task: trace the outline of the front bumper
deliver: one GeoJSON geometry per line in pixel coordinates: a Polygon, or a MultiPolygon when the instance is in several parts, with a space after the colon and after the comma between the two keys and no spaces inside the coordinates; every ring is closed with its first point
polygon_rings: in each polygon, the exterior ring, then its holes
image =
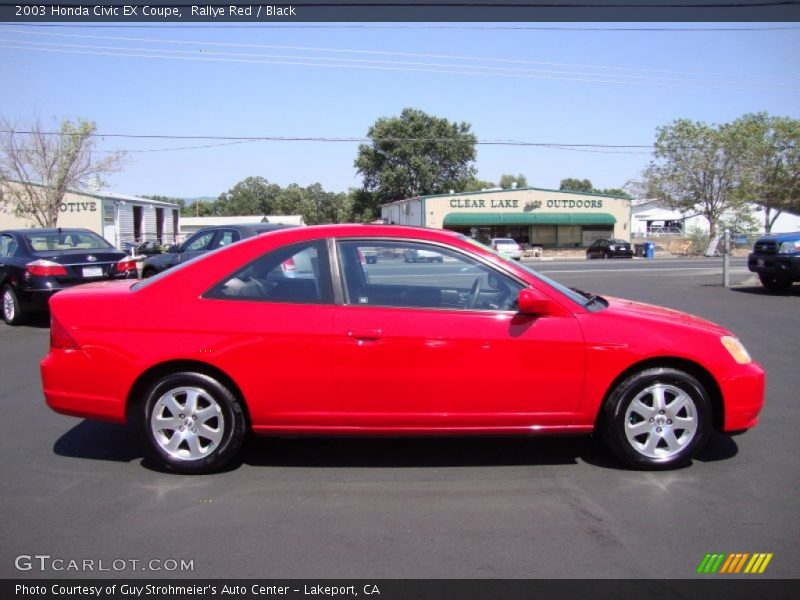
{"type": "Polygon", "coordinates": [[[748,268],[751,272],[784,279],[790,279],[793,281],[800,281],[800,255],[762,254],[757,254],[753,253],[748,256],[748,268]]]}
{"type": "Polygon", "coordinates": [[[726,432],[733,432],[751,428],[757,424],[759,414],[764,404],[765,382],[765,372],[759,363],[753,362],[738,369],[735,373],[723,378],[719,381],[724,404],[722,430],[726,432]]]}

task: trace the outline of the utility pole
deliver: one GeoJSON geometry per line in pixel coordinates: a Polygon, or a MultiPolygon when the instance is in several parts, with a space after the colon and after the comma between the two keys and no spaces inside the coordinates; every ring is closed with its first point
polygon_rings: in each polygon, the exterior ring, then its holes
{"type": "Polygon", "coordinates": [[[730,275],[729,271],[730,265],[730,230],[725,228],[723,235],[723,247],[722,251],[723,259],[723,287],[730,287],[730,275]]]}

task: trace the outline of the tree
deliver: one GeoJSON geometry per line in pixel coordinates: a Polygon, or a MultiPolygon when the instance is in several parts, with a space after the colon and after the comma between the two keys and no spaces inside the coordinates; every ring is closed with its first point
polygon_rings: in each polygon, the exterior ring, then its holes
{"type": "Polygon", "coordinates": [[[582,192],[591,193],[594,189],[590,180],[586,179],[581,180],[572,178],[561,179],[559,190],[563,191],[582,192]]]}
{"type": "Polygon", "coordinates": [[[228,191],[221,194],[214,204],[215,214],[229,216],[262,215],[276,214],[275,209],[275,204],[281,189],[277,184],[272,184],[262,177],[247,177],[228,191]]]}
{"type": "Polygon", "coordinates": [[[522,174],[517,175],[516,177],[510,174],[504,174],[500,177],[499,186],[503,189],[515,189],[524,188],[528,186],[526,177],[522,174]]]}
{"type": "Polygon", "coordinates": [[[746,142],[746,156],[744,180],[740,192],[740,198],[753,201],[764,209],[764,231],[769,234],[775,221],[784,210],[800,214],[800,120],[782,117],[771,117],[764,112],[745,115],[734,122],[733,126],[738,129],[746,142]]]}
{"type": "Polygon", "coordinates": [[[715,237],[720,218],[728,211],[742,211],[742,202],[737,193],[742,179],[746,141],[740,129],[727,124],[710,126],[704,123],[681,119],[658,129],[653,160],[644,172],[650,196],[658,199],[670,208],[682,211],[696,211],[708,220],[710,237],[715,237]]]}
{"type": "Polygon", "coordinates": [[[374,215],[379,204],[420,195],[446,193],[451,190],[462,192],[477,172],[474,167],[477,139],[470,131],[470,125],[464,122],[452,123],[446,119],[429,115],[419,110],[405,108],[399,117],[381,118],[368,130],[369,144],[361,144],[354,165],[363,179],[363,190],[372,194],[373,205],[367,207],[374,215]]]}
{"type": "Polygon", "coordinates": [[[28,126],[20,127],[4,118],[0,119],[0,183],[14,185],[3,185],[4,193],[0,199],[4,208],[10,207],[15,215],[34,220],[40,227],[53,227],[57,225],[60,204],[68,190],[85,188],[89,183],[101,185],[103,175],[119,170],[124,153],[112,153],[101,159],[94,158],[96,124],[79,118],[74,122],[67,119],[61,121],[57,134],[48,131],[36,116],[28,126]]]}

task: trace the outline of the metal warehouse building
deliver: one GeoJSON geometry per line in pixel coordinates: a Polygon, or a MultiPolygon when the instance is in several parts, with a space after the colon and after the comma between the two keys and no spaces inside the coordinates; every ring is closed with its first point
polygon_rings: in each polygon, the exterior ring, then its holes
{"type": "Polygon", "coordinates": [[[407,225],[447,229],[470,235],[482,241],[497,237],[511,237],[519,243],[545,247],[586,247],[601,238],[615,238],[630,241],[631,199],[622,197],[534,188],[494,189],[475,192],[422,196],[398,201],[383,205],[381,215],[384,222],[407,225]]]}
{"type": "MultiPolygon", "coordinates": [[[[113,245],[120,249],[125,249],[125,244],[149,241],[158,241],[164,244],[175,243],[180,232],[180,210],[177,204],[111,192],[67,191],[59,207],[58,226],[86,228],[102,236],[113,245]]],[[[27,228],[38,226],[32,218],[22,218],[14,215],[12,207],[8,206],[5,211],[0,210],[0,229],[27,228]]],[[[8,182],[4,185],[20,186],[20,183],[8,182]]]]}

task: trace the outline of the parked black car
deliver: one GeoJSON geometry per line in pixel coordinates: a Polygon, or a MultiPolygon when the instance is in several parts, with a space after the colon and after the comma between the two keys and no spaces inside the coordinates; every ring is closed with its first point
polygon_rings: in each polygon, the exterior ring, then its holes
{"type": "Polygon", "coordinates": [[[142,277],[147,278],[152,276],[209,251],[226,246],[246,238],[261,234],[266,232],[294,226],[288,225],[265,223],[244,224],[212,226],[199,230],[186,240],[183,244],[170,246],[166,253],[150,256],[144,262],[142,270],[142,277]]]}
{"type": "Polygon", "coordinates": [[[788,289],[795,282],[800,281],[800,232],[796,232],[762,237],[755,242],[753,251],[748,258],[748,269],[752,272],[757,273],[762,284],[767,289],[773,291],[780,291],[788,289]]]}
{"type": "Polygon", "coordinates": [[[39,312],[47,310],[49,298],[57,291],[85,282],[113,279],[133,278],[137,276],[135,262],[123,252],[116,249],[104,239],[90,230],[73,228],[54,228],[50,229],[25,229],[0,231],[0,292],[3,320],[10,325],[20,324],[32,312],[39,312]]]}
{"type": "Polygon", "coordinates": [[[615,239],[599,239],[592,244],[586,251],[586,259],[600,258],[602,259],[615,258],[633,258],[634,252],[630,243],[623,240],[615,239]]]}

